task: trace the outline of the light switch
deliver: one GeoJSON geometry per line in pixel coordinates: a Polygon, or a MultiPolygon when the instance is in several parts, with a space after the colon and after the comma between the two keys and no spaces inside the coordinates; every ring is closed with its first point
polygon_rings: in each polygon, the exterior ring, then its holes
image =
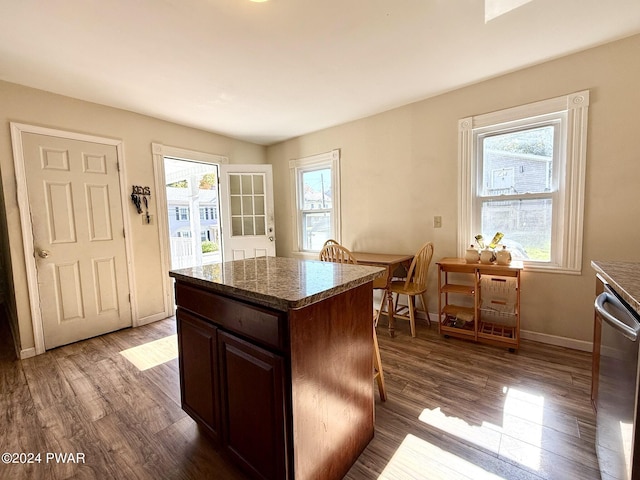
{"type": "Polygon", "coordinates": [[[441,228],[442,226],[442,217],[440,216],[434,216],[433,221],[433,227],[436,228],[441,228]]]}

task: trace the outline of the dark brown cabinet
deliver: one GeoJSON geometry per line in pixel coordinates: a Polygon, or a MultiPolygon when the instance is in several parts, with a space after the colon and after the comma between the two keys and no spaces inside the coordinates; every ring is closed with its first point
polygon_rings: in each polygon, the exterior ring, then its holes
{"type": "Polygon", "coordinates": [[[284,361],[283,357],[262,349],[231,334],[220,332],[218,338],[220,366],[220,389],[222,393],[222,422],[224,430],[224,447],[233,458],[257,476],[268,478],[285,478],[286,464],[285,437],[284,361]]]}
{"type": "Polygon", "coordinates": [[[222,330],[210,322],[180,308],[176,314],[178,330],[182,408],[203,427],[215,443],[220,446],[239,464],[256,478],[275,479],[287,478],[287,459],[285,443],[285,431],[284,358],[222,330]]]}
{"type": "Polygon", "coordinates": [[[190,416],[198,421],[215,441],[220,442],[220,426],[219,375],[217,364],[217,328],[210,323],[185,311],[179,310],[176,315],[177,323],[179,350],[179,362],[180,372],[188,372],[188,376],[180,374],[182,407],[190,416]]]}

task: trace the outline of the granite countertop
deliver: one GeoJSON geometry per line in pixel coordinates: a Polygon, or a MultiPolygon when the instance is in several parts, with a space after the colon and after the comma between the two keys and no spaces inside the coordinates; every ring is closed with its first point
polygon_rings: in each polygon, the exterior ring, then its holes
{"type": "Polygon", "coordinates": [[[180,281],[203,287],[215,292],[271,308],[283,311],[300,308],[338,294],[382,276],[385,269],[378,267],[354,265],[279,257],[260,257],[169,271],[169,275],[180,281]]]}
{"type": "Polygon", "coordinates": [[[592,261],[591,264],[595,271],[599,273],[622,298],[633,308],[640,313],[640,263],[612,261],[592,261]]]}

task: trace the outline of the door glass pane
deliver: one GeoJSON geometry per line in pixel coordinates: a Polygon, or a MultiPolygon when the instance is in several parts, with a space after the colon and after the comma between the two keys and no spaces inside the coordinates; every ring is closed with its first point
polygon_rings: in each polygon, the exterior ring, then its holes
{"type": "Polygon", "coordinates": [[[254,228],[253,217],[243,217],[243,235],[247,236],[254,235],[254,228]]]}
{"type": "Polygon", "coordinates": [[[266,227],[265,220],[266,222],[266,217],[262,216],[256,216],[255,219],[255,235],[265,235],[266,231],[266,227]]]}
{"type": "Polygon", "coordinates": [[[483,201],[482,206],[482,234],[489,240],[498,231],[504,233],[504,237],[500,243],[507,246],[515,259],[550,262],[552,223],[552,201],[549,197],[541,199],[525,199],[483,201]]]}
{"type": "Polygon", "coordinates": [[[242,193],[245,194],[252,194],[253,192],[252,175],[242,175],[242,193]]]}
{"type": "Polygon", "coordinates": [[[232,225],[232,236],[241,236],[243,232],[242,229],[242,217],[232,217],[231,221],[232,225]]]}
{"type": "Polygon", "coordinates": [[[254,198],[254,202],[255,214],[258,215],[264,215],[265,213],[265,205],[264,196],[255,196],[254,198]]]}
{"type": "Polygon", "coordinates": [[[242,201],[243,215],[246,216],[250,216],[254,214],[253,207],[253,197],[248,195],[243,195],[242,197],[242,201]]]}
{"type": "Polygon", "coordinates": [[[253,193],[256,194],[263,194],[265,193],[264,188],[264,176],[262,175],[253,175],[253,193]]]}
{"type": "Polygon", "coordinates": [[[236,174],[229,174],[229,184],[230,194],[233,195],[238,195],[241,193],[240,186],[240,176],[236,174]]]}
{"type": "Polygon", "coordinates": [[[230,201],[231,215],[240,215],[242,214],[241,205],[241,197],[239,196],[230,196],[230,201]]]}

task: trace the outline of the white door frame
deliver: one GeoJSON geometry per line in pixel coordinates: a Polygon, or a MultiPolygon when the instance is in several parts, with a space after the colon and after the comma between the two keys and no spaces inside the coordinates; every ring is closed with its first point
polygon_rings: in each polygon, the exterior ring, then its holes
{"type": "MultiPolygon", "coordinates": [[[[152,143],[152,149],[154,168],[157,209],[157,220],[160,248],[161,264],[162,272],[169,272],[171,263],[169,240],[168,208],[166,194],[166,188],[164,164],[164,157],[169,157],[191,161],[196,161],[218,165],[229,163],[228,157],[224,156],[169,146],[158,143],[152,143]]],[[[167,317],[175,314],[175,303],[172,288],[173,284],[168,276],[163,274],[162,283],[165,313],[167,317]]]]}
{"type": "MultiPolygon", "coordinates": [[[[125,239],[125,251],[130,292],[134,292],[135,279],[132,264],[132,253],[130,217],[124,207],[128,205],[126,173],[123,144],[122,140],[78,133],[12,122],[10,124],[17,192],[17,197],[20,216],[25,264],[36,355],[44,353],[45,349],[44,335],[40,305],[40,296],[38,286],[36,265],[35,261],[33,232],[31,226],[31,207],[29,203],[22,142],[22,133],[29,133],[114,146],[116,150],[118,164],[121,204],[125,239]]],[[[138,326],[136,295],[132,294],[130,300],[131,317],[133,326],[138,326]]]]}

